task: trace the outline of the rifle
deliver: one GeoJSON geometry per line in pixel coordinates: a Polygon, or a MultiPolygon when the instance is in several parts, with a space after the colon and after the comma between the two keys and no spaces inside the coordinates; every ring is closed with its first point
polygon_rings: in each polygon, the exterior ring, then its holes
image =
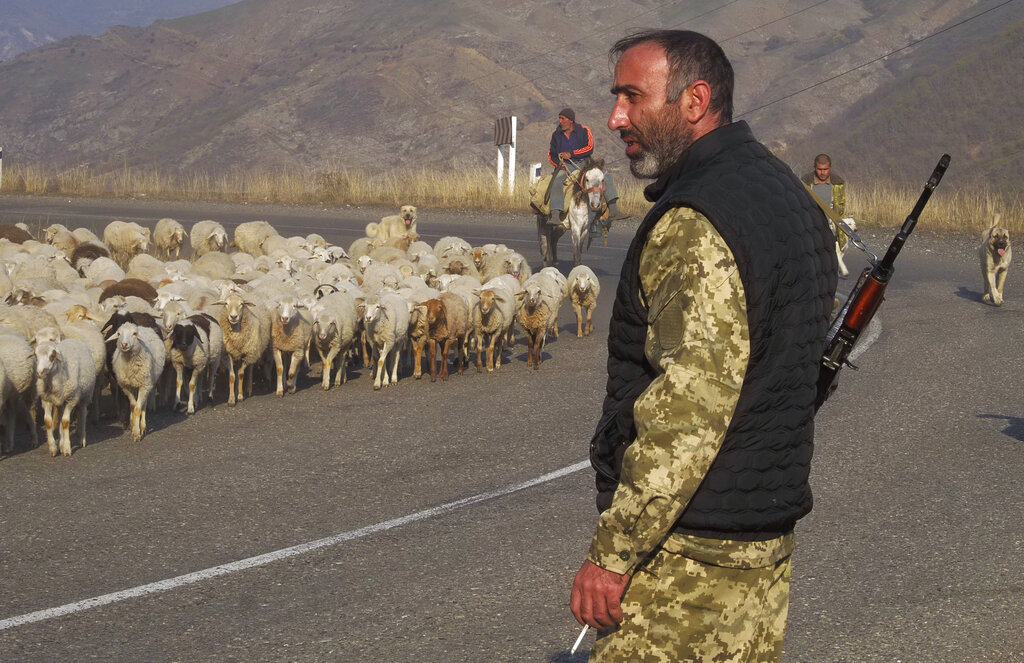
{"type": "Polygon", "coordinates": [[[890,245],[887,252],[881,261],[874,259],[871,267],[865,268],[829,330],[819,372],[815,410],[819,409],[837,388],[839,372],[844,365],[857,369],[848,359],[858,339],[876,313],[884,298],[884,292],[894,272],[894,262],[916,224],[920,215],[950,163],[950,155],[944,154],[937,164],[916,204],[890,245]]]}

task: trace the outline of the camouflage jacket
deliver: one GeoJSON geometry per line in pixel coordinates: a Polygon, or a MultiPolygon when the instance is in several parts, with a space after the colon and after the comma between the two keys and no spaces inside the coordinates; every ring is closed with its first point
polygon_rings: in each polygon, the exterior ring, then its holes
{"type": "Polygon", "coordinates": [[[688,208],[675,208],[665,213],[652,230],[640,258],[641,283],[651,308],[644,354],[660,372],[633,405],[638,438],[625,452],[620,480],[611,506],[601,514],[588,558],[605,569],[628,574],[641,561],[640,552],[654,550],[668,535],[699,486],[723,442],[742,387],[749,354],[749,337],[744,290],[733,254],[712,224],[703,216],[688,208]]]}

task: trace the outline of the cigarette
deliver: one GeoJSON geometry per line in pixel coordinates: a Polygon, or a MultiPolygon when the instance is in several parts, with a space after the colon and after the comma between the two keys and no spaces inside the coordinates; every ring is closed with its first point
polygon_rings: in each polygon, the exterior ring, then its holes
{"type": "Polygon", "coordinates": [[[589,625],[585,625],[581,631],[572,648],[571,647],[570,655],[574,655],[581,643],[589,628],[589,625]]]}

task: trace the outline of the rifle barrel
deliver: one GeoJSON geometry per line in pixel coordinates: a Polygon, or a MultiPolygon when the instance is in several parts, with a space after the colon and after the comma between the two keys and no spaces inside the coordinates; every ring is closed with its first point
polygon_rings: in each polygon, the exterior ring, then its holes
{"type": "Polygon", "coordinates": [[[894,262],[916,224],[920,215],[930,198],[932,193],[941,180],[950,162],[951,156],[945,153],[940,159],[914,207],[890,245],[883,259],[872,272],[872,276],[883,282],[887,282],[892,275],[894,262]]]}

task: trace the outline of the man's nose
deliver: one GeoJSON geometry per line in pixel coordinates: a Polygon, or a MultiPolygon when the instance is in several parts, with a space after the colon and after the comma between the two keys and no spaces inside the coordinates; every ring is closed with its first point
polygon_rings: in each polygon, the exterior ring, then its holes
{"type": "Polygon", "coordinates": [[[622,103],[618,101],[614,105],[609,117],[607,125],[613,132],[629,126],[628,118],[622,103]]]}

